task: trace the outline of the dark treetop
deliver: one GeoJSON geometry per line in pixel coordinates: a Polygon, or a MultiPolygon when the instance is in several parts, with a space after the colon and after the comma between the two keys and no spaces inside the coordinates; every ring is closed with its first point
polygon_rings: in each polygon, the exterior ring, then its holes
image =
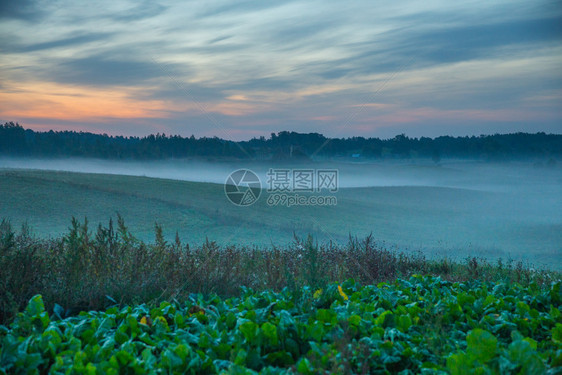
{"type": "Polygon", "coordinates": [[[390,139],[355,137],[330,139],[318,133],[305,134],[285,131],[271,134],[269,138],[262,137],[240,142],[204,137],[200,138],[161,134],[138,137],[113,136],[73,131],[59,131],[37,132],[10,122],[0,126],[0,155],[9,156],[54,157],[90,157],[108,159],[157,159],[180,158],[281,160],[296,159],[386,159],[429,158],[437,163],[443,158],[460,158],[490,160],[498,160],[538,158],[549,160],[550,164],[562,156],[562,135],[539,133],[533,134],[525,133],[503,134],[457,137],[443,136],[432,139],[427,137],[411,138],[403,134],[390,139]]]}

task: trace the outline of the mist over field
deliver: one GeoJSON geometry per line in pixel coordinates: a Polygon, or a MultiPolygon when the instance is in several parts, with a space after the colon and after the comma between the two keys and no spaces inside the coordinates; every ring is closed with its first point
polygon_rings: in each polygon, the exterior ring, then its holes
{"type": "Polygon", "coordinates": [[[389,247],[411,251],[421,250],[430,256],[458,258],[475,255],[493,259],[500,257],[528,261],[538,266],[561,268],[562,246],[562,166],[528,162],[489,163],[463,160],[443,161],[438,165],[428,160],[296,163],[240,162],[210,162],[183,160],[138,162],[85,159],[52,159],[48,160],[5,158],[0,160],[0,172],[26,170],[40,180],[27,182],[28,189],[51,179],[51,172],[44,174],[39,170],[76,172],[101,175],[71,175],[74,182],[69,184],[66,175],[55,174],[62,182],[77,187],[72,192],[53,194],[51,205],[26,210],[24,197],[19,197],[5,184],[1,201],[3,213],[19,223],[27,220],[39,235],[65,232],[72,214],[80,219],[87,215],[93,224],[106,221],[112,212],[119,211],[142,240],[152,241],[154,221],[161,223],[170,241],[176,230],[183,238],[193,242],[203,242],[207,237],[221,243],[253,243],[263,246],[271,244],[284,245],[291,243],[294,233],[301,236],[313,234],[317,240],[345,243],[350,235],[361,237],[373,234],[373,238],[389,247]],[[267,171],[271,169],[338,169],[339,182],[336,207],[271,207],[264,203],[268,180],[267,171]],[[241,168],[250,169],[259,175],[263,192],[260,203],[247,207],[236,207],[228,201],[224,193],[223,184],[230,173],[241,168]],[[145,210],[131,211],[128,207],[131,196],[145,200],[145,210]],[[93,202],[92,193],[114,194],[110,197],[97,197],[95,207],[79,202],[81,198],[93,202]],[[123,176],[148,177],[140,182],[121,183],[123,176]],[[136,191],[139,184],[147,184],[146,190],[136,191]],[[69,202],[56,201],[75,194],[69,202]],[[173,211],[162,206],[162,202],[173,205],[173,211]],[[42,223],[40,217],[50,217],[49,224],[42,223]],[[183,181],[207,184],[182,185],[183,181]],[[172,189],[168,180],[179,181],[172,189]]]}
{"type": "Polygon", "coordinates": [[[337,169],[339,173],[339,188],[395,186],[427,186],[450,187],[489,191],[529,193],[529,199],[544,192],[562,192],[562,166],[548,166],[543,162],[515,162],[495,163],[467,160],[454,160],[444,161],[437,164],[427,160],[397,161],[325,162],[306,163],[234,161],[226,162],[211,162],[192,160],[136,161],[114,161],[98,159],[76,158],[60,159],[14,158],[0,158],[0,168],[29,169],[140,176],[198,182],[203,182],[223,184],[230,173],[238,169],[249,169],[257,173],[265,188],[268,169],[337,169]]]}

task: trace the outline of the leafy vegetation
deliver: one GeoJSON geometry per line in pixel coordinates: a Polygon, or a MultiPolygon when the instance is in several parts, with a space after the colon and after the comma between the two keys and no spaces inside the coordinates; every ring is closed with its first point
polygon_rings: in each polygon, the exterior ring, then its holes
{"type": "Polygon", "coordinates": [[[547,285],[561,277],[558,272],[533,270],[523,264],[499,261],[491,264],[484,260],[472,257],[459,264],[448,259],[430,260],[420,253],[403,253],[386,249],[375,243],[371,237],[360,240],[350,237],[348,245],[340,246],[330,243],[316,244],[311,237],[305,240],[297,238],[289,248],[268,247],[220,246],[210,240],[197,247],[182,243],[178,237],[172,243],[166,240],[161,226],[155,226],[155,243],[148,244],[135,238],[125,224],[120,216],[115,226],[111,220],[107,226],[100,225],[92,232],[87,223],[73,219],[68,233],[60,238],[40,239],[33,237],[25,226],[17,234],[4,219],[0,227],[0,323],[7,321],[26,306],[28,300],[35,294],[41,294],[49,310],[57,303],[63,307],[66,314],[75,314],[83,310],[99,310],[115,303],[132,304],[186,298],[191,293],[215,293],[221,296],[239,295],[241,286],[258,291],[269,289],[280,291],[287,287],[294,291],[306,286],[319,289],[330,283],[353,278],[363,285],[394,280],[398,277],[408,277],[413,274],[427,274],[440,275],[445,279],[458,281],[473,279],[547,285]]]}
{"type": "Polygon", "coordinates": [[[390,283],[362,286],[352,280],[318,289],[306,287],[278,292],[268,290],[257,292],[245,288],[239,297],[223,299],[215,295],[207,297],[197,294],[153,307],[145,304],[134,306],[114,306],[103,312],[83,312],[77,316],[61,319],[62,307],[49,314],[40,295],[34,296],[9,327],[0,327],[0,373],[81,373],[85,374],[202,373],[274,374],[287,372],[307,374],[330,373],[395,373],[508,374],[543,374],[549,369],[556,374],[562,365],[561,282],[542,288],[533,282],[527,288],[515,283],[470,281],[452,282],[436,277],[413,276],[390,283]]]}

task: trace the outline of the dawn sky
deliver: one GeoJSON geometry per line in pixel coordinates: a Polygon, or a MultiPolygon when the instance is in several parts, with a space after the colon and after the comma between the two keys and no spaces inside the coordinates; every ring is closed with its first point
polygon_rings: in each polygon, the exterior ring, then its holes
{"type": "Polygon", "coordinates": [[[218,137],[239,140],[286,130],[321,133],[334,137],[363,136],[388,138],[403,132],[410,136],[472,135],[521,131],[562,133],[562,1],[347,1],[204,1],[34,1],[0,1],[0,122],[13,121],[35,130],[62,129],[129,135],[159,133],[218,137]]]}

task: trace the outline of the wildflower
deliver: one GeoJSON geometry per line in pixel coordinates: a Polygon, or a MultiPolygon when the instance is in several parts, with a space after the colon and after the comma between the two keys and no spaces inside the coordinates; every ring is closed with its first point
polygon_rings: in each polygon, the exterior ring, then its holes
{"type": "Polygon", "coordinates": [[[348,296],[345,293],[340,285],[338,285],[338,289],[339,293],[343,298],[344,300],[348,300],[348,296]]]}
{"type": "Polygon", "coordinates": [[[318,289],[313,295],[314,298],[317,299],[322,295],[323,291],[322,289],[318,289]]]}

